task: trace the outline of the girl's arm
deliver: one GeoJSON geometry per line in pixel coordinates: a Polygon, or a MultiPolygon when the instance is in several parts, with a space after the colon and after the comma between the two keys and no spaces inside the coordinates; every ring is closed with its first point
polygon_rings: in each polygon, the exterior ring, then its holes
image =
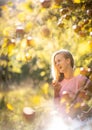
{"type": "Polygon", "coordinates": [[[61,87],[59,82],[54,80],[53,82],[52,80],[52,85],[54,89],[54,98],[59,98],[59,94],[61,87]]]}

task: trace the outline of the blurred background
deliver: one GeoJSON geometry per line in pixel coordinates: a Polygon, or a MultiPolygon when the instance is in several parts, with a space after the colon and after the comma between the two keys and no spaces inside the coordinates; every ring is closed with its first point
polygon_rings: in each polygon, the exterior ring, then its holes
{"type": "Polygon", "coordinates": [[[31,129],[35,129],[32,125],[27,127],[23,121],[21,115],[22,110],[25,106],[29,106],[34,108],[46,103],[53,98],[53,90],[51,86],[51,82],[52,78],[51,73],[51,57],[54,52],[61,49],[67,49],[73,54],[75,61],[75,75],[80,74],[86,75],[88,78],[92,80],[92,0],[0,0],[0,109],[1,113],[0,114],[2,118],[0,120],[2,130],[6,129],[3,122],[7,122],[7,130],[21,130],[25,125],[25,130],[27,130],[31,127],[31,129]],[[14,122],[15,124],[14,129],[10,122],[14,122]],[[21,120],[21,125],[18,124],[21,120]]]}

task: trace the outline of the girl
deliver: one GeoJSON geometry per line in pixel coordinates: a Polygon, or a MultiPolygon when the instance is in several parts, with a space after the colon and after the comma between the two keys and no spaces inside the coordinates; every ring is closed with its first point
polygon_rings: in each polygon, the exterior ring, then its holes
{"type": "MultiPolygon", "coordinates": [[[[80,88],[82,88],[84,85],[89,86],[91,84],[92,86],[92,82],[88,79],[87,78],[87,77],[82,75],[74,76],[74,60],[72,55],[68,50],[62,49],[62,50],[55,52],[52,57],[52,74],[53,78],[52,85],[54,89],[54,98],[56,102],[60,103],[60,101],[62,102],[63,97],[67,100],[73,99],[78,92],[80,88]]],[[[63,109],[65,109],[64,107],[63,105],[63,109]]],[[[79,100],[78,98],[77,100],[79,100]]]]}

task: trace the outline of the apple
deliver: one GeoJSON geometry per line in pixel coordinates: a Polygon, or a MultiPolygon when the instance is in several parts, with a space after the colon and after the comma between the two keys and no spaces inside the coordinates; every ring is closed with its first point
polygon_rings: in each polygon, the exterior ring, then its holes
{"type": "Polygon", "coordinates": [[[88,19],[84,19],[83,22],[84,25],[89,23],[89,20],[88,19]]]}
{"type": "Polygon", "coordinates": [[[89,78],[92,82],[92,73],[89,77],[89,78]]]}
{"type": "Polygon", "coordinates": [[[87,33],[83,31],[79,31],[78,33],[81,37],[85,37],[87,33]]]}
{"type": "Polygon", "coordinates": [[[87,69],[83,67],[81,67],[80,70],[80,74],[85,75],[87,75],[87,69]]]}
{"type": "Polygon", "coordinates": [[[7,39],[7,42],[6,40],[8,47],[10,45],[11,47],[11,45],[15,46],[16,42],[15,44],[15,39],[7,39]]]}
{"type": "Polygon", "coordinates": [[[72,28],[77,34],[80,30],[81,32],[81,27],[78,25],[74,24],[72,27],[72,28]]]}
{"type": "Polygon", "coordinates": [[[24,33],[24,27],[22,26],[17,26],[16,31],[16,37],[23,37],[24,33]]]}
{"type": "Polygon", "coordinates": [[[15,47],[16,43],[16,42],[14,38],[12,39],[11,40],[11,45],[12,43],[15,47]]]}
{"type": "Polygon", "coordinates": [[[25,57],[27,61],[30,61],[32,58],[32,56],[28,53],[26,53],[25,57]]]}
{"type": "Polygon", "coordinates": [[[69,20],[71,16],[69,14],[65,14],[63,17],[64,19],[69,20]]]}
{"type": "Polygon", "coordinates": [[[79,94],[79,98],[87,101],[88,100],[90,99],[90,95],[87,95],[89,94],[85,91],[81,91],[79,94]]]}
{"type": "Polygon", "coordinates": [[[29,120],[34,118],[35,114],[35,110],[33,108],[29,107],[24,107],[23,110],[23,115],[25,118],[25,119],[29,120]]]}
{"type": "Polygon", "coordinates": [[[91,68],[87,68],[87,72],[89,73],[92,72],[91,68]]]}
{"type": "Polygon", "coordinates": [[[60,9],[60,14],[64,15],[65,14],[69,12],[69,9],[67,8],[64,8],[60,9]]]}
{"type": "Polygon", "coordinates": [[[90,32],[90,36],[92,37],[92,32],[90,32]]]}
{"type": "Polygon", "coordinates": [[[51,5],[51,0],[40,0],[40,2],[43,8],[49,8],[51,5]]]}
{"type": "Polygon", "coordinates": [[[64,22],[63,24],[62,18],[60,19],[59,20],[57,24],[57,26],[62,28],[63,26],[64,28],[64,22]]]}
{"type": "Polygon", "coordinates": [[[34,46],[35,44],[34,39],[30,36],[28,36],[27,39],[27,45],[30,46],[34,46]]]}
{"type": "Polygon", "coordinates": [[[54,0],[55,3],[59,5],[60,3],[64,1],[65,0],[54,0]]]}
{"type": "Polygon", "coordinates": [[[50,35],[50,31],[48,27],[47,26],[43,26],[41,32],[41,34],[45,37],[51,36],[50,35]]]}
{"type": "Polygon", "coordinates": [[[62,92],[61,103],[64,102],[66,102],[67,103],[71,101],[71,99],[72,99],[67,91],[64,91],[62,92]]]}
{"type": "Polygon", "coordinates": [[[88,16],[92,16],[92,9],[88,9],[86,12],[88,16]]]}

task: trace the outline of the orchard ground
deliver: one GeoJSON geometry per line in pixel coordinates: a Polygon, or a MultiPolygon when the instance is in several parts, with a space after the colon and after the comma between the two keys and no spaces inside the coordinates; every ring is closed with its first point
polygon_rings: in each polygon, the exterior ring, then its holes
{"type": "Polygon", "coordinates": [[[47,83],[40,84],[39,87],[35,87],[31,85],[32,84],[28,82],[26,83],[22,83],[18,86],[19,85],[13,85],[9,87],[12,88],[7,91],[1,92],[0,93],[0,98],[4,96],[5,98],[4,102],[2,105],[2,109],[0,109],[0,130],[53,130],[57,128],[59,130],[63,128],[63,130],[77,130],[75,129],[84,130],[91,130],[92,126],[92,120],[79,121],[68,119],[69,120],[64,120],[60,117],[60,113],[56,113],[58,112],[54,109],[53,100],[53,90],[52,90],[50,85],[47,83]],[[26,107],[30,108],[34,110],[34,115],[25,115],[23,112],[23,111],[25,107],[26,107]]]}

